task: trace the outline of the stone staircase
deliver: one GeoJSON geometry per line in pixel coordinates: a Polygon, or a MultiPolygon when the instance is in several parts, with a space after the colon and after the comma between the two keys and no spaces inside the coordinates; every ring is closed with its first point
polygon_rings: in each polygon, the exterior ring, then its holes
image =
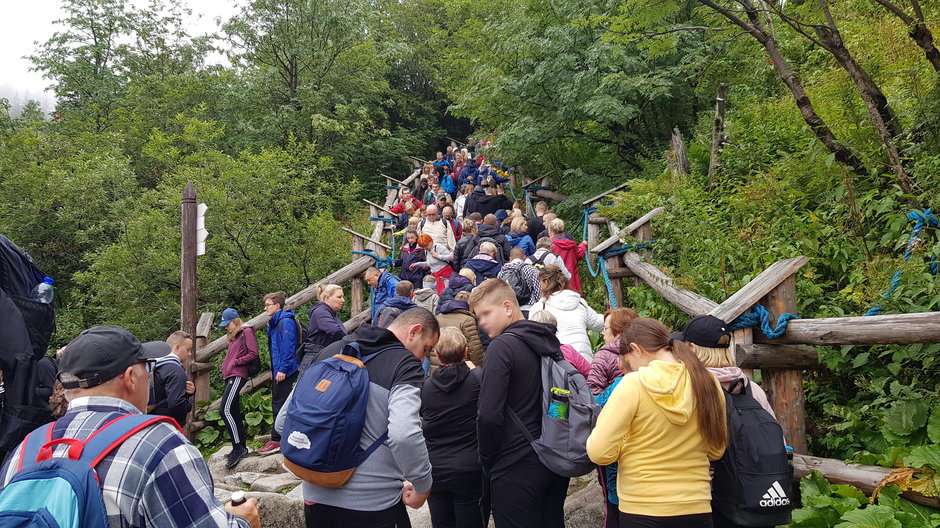
{"type": "MultiPolygon", "coordinates": [[[[252,453],[231,470],[225,468],[226,458],[232,447],[226,445],[208,458],[208,465],[215,483],[215,494],[220,501],[227,502],[234,491],[247,491],[247,496],[258,498],[263,528],[292,528],[302,525],[303,515],[303,503],[301,481],[282,466],[283,456],[279,453],[264,455],[252,453]]],[[[565,505],[567,528],[595,528],[604,525],[604,505],[599,485],[594,473],[584,477],[572,479],[568,497],[565,505]]],[[[430,514],[426,505],[420,509],[408,509],[413,528],[431,528],[430,514]]]]}

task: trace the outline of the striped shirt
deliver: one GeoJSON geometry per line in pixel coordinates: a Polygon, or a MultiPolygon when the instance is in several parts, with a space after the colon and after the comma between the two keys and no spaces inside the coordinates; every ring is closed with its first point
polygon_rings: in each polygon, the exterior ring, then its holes
{"type": "MultiPolygon", "coordinates": [[[[101,461],[97,468],[110,528],[159,527],[163,528],[186,527],[249,527],[248,521],[225,512],[222,504],[214,497],[212,477],[200,453],[178,430],[168,423],[157,423],[131,436],[101,461]]],[[[56,422],[52,438],[68,437],[84,440],[105,423],[125,414],[139,414],[139,410],[130,403],[116,398],[95,396],[77,398],[71,401],[67,413],[56,422]]],[[[22,444],[11,455],[0,473],[0,486],[6,486],[15,475],[22,453],[22,444]]],[[[53,457],[66,457],[67,446],[56,446],[53,457]]]]}

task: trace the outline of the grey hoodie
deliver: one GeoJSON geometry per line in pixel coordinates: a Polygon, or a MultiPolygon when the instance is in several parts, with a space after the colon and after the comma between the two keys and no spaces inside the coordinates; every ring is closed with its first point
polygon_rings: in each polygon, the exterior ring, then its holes
{"type": "Polygon", "coordinates": [[[415,290],[412,300],[416,305],[428,309],[432,314],[436,314],[439,306],[439,297],[436,292],[435,288],[423,288],[415,290]]]}

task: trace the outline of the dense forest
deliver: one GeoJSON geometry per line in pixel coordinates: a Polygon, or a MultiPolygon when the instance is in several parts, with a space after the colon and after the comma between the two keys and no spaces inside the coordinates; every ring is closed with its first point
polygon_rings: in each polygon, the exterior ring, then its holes
{"type": "MultiPolygon", "coordinates": [[[[928,217],[940,189],[940,54],[930,30],[940,28],[940,12],[915,0],[790,1],[734,0],[252,0],[214,35],[187,35],[185,5],[178,0],[156,0],[143,10],[119,0],[67,0],[58,34],[37,46],[32,62],[51,82],[59,105],[46,117],[34,105],[16,117],[0,110],[0,231],[29,251],[57,283],[58,344],[93,323],[118,323],[147,338],[159,338],[179,325],[179,197],[189,179],[209,206],[207,254],[199,259],[200,311],[232,306],[254,314],[267,290],[296,291],[349,261],[348,239],[336,236],[339,226],[365,222],[358,198],[385,194],[382,172],[395,176],[410,170],[409,155],[429,158],[448,138],[492,137],[503,162],[530,176],[555,169],[557,190],[572,197],[556,209],[573,224],[581,217],[580,201],[629,179],[631,185],[604,214],[628,222],[659,204],[668,208],[655,222],[654,260],[689,289],[722,301],[775,260],[803,254],[812,260],[797,273],[799,316],[863,315],[874,305],[886,313],[940,310],[936,229],[930,224],[905,259],[915,211],[928,217]],[[725,129],[719,164],[710,170],[716,90],[727,82],[725,129]],[[675,129],[685,137],[690,169],[679,176],[667,166],[669,140],[675,129]],[[224,66],[206,63],[211,53],[225,55],[224,66]]],[[[870,464],[927,466],[900,484],[935,497],[940,486],[940,425],[939,345],[820,348],[822,368],[807,373],[807,413],[812,453],[870,464]]],[[[803,494],[814,498],[793,526],[938,526],[938,515],[903,505],[889,493],[879,505],[855,511],[865,497],[807,480],[803,494]],[[861,513],[881,522],[864,525],[861,513]]],[[[628,302],[642,313],[678,326],[687,318],[646,287],[632,287],[628,302]]],[[[585,293],[597,306],[604,302],[603,284],[594,280],[585,293]]]]}

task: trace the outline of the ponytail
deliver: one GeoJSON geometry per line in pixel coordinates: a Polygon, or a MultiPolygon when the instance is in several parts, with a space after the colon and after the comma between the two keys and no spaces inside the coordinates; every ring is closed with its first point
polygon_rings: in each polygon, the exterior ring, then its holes
{"type": "Polygon", "coordinates": [[[721,391],[715,380],[686,342],[672,339],[667,327],[657,320],[640,318],[632,321],[624,327],[620,340],[620,352],[621,356],[629,352],[631,342],[648,351],[654,351],[668,348],[689,373],[693,397],[700,433],[711,451],[721,451],[726,448],[728,435],[724,401],[721,391]]]}
{"type": "Polygon", "coordinates": [[[679,340],[672,340],[671,348],[675,358],[684,364],[690,376],[700,432],[711,450],[720,452],[726,448],[728,436],[726,413],[722,395],[713,375],[709,372],[686,342],[679,340]]]}

